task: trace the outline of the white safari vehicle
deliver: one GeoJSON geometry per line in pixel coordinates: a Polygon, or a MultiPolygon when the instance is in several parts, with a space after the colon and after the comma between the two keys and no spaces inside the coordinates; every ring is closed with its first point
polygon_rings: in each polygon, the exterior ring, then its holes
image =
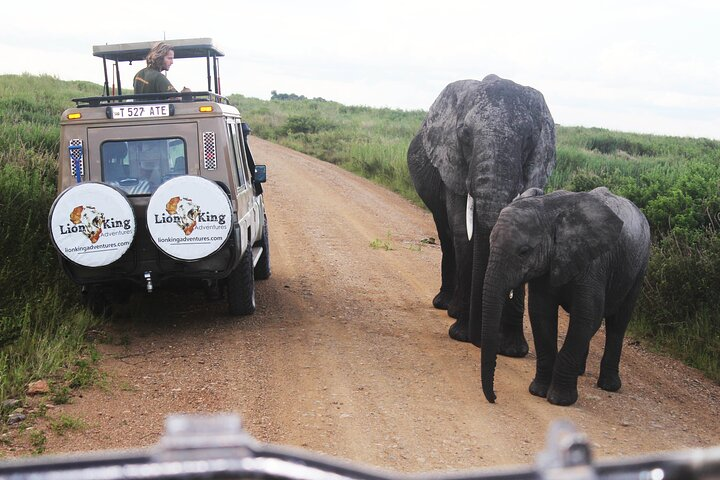
{"type": "Polygon", "coordinates": [[[255,165],[246,140],[247,129],[239,113],[220,92],[218,57],[224,55],[209,38],[165,41],[174,47],[175,58],[206,58],[206,66],[198,73],[207,74],[207,91],[154,94],[123,94],[119,71],[121,62],[139,62],[131,69],[139,71],[153,42],[95,46],[92,53],[103,60],[105,79],[103,96],[74,99],[76,106],[62,113],[58,194],[49,214],[50,234],[65,272],[82,288],[84,301],[97,313],[107,313],[110,303],[125,300],[133,290],[153,291],[156,287],[189,283],[204,287],[211,298],[226,294],[231,315],[247,315],[255,311],[254,280],[270,277],[268,230],[261,185],[265,180],[265,165],[255,165]],[[112,93],[108,81],[109,61],[113,80],[112,93]]]}

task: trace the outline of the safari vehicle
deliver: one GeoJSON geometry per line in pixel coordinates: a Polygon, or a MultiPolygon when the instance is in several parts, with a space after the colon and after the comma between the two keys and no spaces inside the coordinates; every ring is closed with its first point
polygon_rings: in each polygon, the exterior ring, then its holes
{"type": "Polygon", "coordinates": [[[261,184],[265,181],[265,165],[254,165],[240,113],[220,92],[218,57],[224,56],[209,38],[165,41],[174,47],[175,59],[206,58],[207,91],[153,94],[123,94],[120,78],[120,62],[143,61],[154,42],[93,46],[94,55],[103,59],[105,82],[102,96],[72,99],[76,105],[62,113],[57,197],[49,213],[49,230],[64,269],[71,279],[82,287],[83,299],[96,313],[107,313],[110,303],[126,300],[133,290],[152,292],[156,287],[181,283],[204,287],[213,298],[226,294],[231,315],[247,315],[255,311],[254,280],[270,277],[268,230],[261,184]],[[108,62],[112,62],[113,92],[108,84],[108,62]]]}

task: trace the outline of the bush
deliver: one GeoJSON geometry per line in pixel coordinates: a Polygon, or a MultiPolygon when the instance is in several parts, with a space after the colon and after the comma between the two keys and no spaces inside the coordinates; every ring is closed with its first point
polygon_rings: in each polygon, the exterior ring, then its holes
{"type": "Polygon", "coordinates": [[[701,369],[716,381],[720,381],[720,325],[717,308],[720,300],[720,238],[715,230],[709,229],[701,233],[694,232],[691,238],[685,238],[679,234],[669,234],[654,244],[648,270],[636,311],[635,320],[630,326],[631,330],[653,339],[656,343],[677,355],[690,364],[701,369]]]}
{"type": "Polygon", "coordinates": [[[288,117],[283,128],[288,135],[299,133],[306,134],[313,134],[318,133],[324,130],[328,130],[333,128],[332,124],[329,122],[316,116],[297,115],[293,115],[288,117]]]}

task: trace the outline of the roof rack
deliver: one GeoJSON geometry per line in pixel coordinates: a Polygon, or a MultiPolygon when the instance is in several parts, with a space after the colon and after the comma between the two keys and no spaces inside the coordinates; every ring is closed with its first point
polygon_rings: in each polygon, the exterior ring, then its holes
{"type": "Polygon", "coordinates": [[[119,105],[131,103],[135,105],[154,103],[159,101],[168,102],[189,102],[208,101],[230,105],[228,98],[209,91],[193,91],[191,92],[175,92],[125,95],[85,97],[72,99],[78,108],[119,105]]]}
{"type": "MultiPolygon", "coordinates": [[[[161,40],[173,47],[175,59],[192,58],[206,58],[207,68],[207,91],[221,95],[218,57],[224,56],[223,52],[214,44],[211,38],[161,40]]],[[[144,60],[150,50],[158,41],[106,45],[99,45],[93,46],[93,55],[102,58],[105,80],[103,96],[111,96],[108,75],[107,61],[113,62],[112,66],[113,80],[117,82],[118,94],[122,96],[122,88],[120,79],[119,62],[129,62],[131,65],[133,61],[144,60]]]]}

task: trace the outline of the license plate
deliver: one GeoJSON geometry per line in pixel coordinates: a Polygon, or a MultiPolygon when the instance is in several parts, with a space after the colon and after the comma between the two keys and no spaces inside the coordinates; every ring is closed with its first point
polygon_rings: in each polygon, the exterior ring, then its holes
{"type": "Polygon", "coordinates": [[[137,118],[162,117],[170,116],[169,108],[169,104],[158,104],[154,105],[121,106],[112,107],[112,118],[116,119],[137,118]]]}

